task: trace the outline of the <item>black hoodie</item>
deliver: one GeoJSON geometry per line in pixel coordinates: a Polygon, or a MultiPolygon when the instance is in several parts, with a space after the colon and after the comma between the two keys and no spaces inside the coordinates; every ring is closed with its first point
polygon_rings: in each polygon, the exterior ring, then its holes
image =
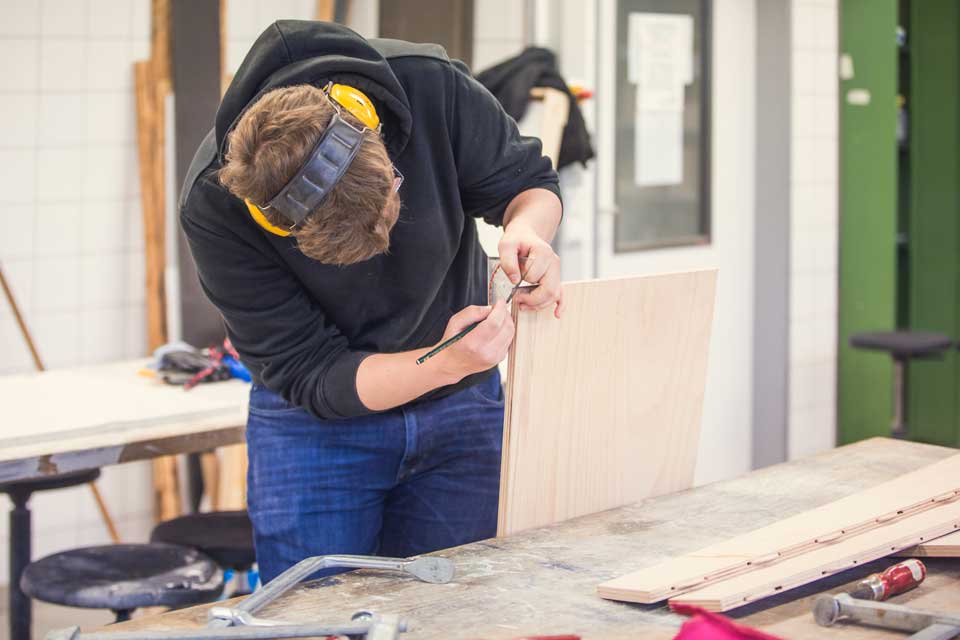
{"type": "MultiPolygon", "coordinates": [[[[543,187],[559,195],[558,180],[538,140],[520,136],[514,123],[491,94],[473,79],[462,62],[450,61],[441,47],[390,40],[366,40],[345,27],[324,22],[278,21],[258,38],[235,76],[217,112],[215,126],[196,153],[180,197],[181,224],[188,239],[204,291],[224,317],[229,336],[256,381],[320,418],[338,419],[370,413],[356,394],[356,371],[366,355],[411,350],[438,342],[451,315],[470,304],[486,304],[486,260],[470,215],[500,225],[508,201],[524,190],[543,187]],[[227,135],[246,108],[269,89],[300,84],[323,86],[330,80],[358,87],[374,100],[383,123],[383,135],[390,157],[405,179],[400,192],[402,207],[387,253],[351,266],[324,265],[301,254],[292,238],[272,235],[253,222],[244,204],[219,184],[216,174],[224,157],[227,135]]],[[[436,397],[483,380],[486,372],[423,396],[436,397]]]]}

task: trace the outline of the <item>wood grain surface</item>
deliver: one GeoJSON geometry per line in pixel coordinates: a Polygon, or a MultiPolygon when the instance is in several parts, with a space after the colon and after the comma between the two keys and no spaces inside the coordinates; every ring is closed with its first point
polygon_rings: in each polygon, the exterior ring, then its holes
{"type": "Polygon", "coordinates": [[[955,456],[826,505],[624,576],[600,585],[598,591],[602,596],[636,602],[656,602],[667,597],[714,610],[725,610],[840,570],[908,548],[922,541],[960,528],[960,500],[956,499],[960,483],[960,456],[955,456]],[[897,512],[911,505],[926,505],[927,510],[908,517],[897,517],[897,512]],[[809,542],[809,550],[792,558],[786,549],[809,542]],[[931,497],[953,495],[953,501],[942,504],[930,502],[931,497]]]}
{"type": "Polygon", "coordinates": [[[716,271],[697,271],[653,276],[569,283],[563,285],[566,309],[560,321],[550,311],[519,313],[515,339],[510,352],[498,534],[502,536],[691,487],[698,443],[713,311],[716,271]]]}
{"type": "Polygon", "coordinates": [[[904,550],[900,555],[907,557],[920,557],[925,558],[930,557],[953,558],[960,557],[960,532],[956,532],[947,535],[923,542],[915,547],[904,550]]]}

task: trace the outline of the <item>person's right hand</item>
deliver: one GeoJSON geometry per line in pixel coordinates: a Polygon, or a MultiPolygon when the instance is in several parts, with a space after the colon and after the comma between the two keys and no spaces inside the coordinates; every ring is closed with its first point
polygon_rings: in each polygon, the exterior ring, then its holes
{"type": "Polygon", "coordinates": [[[493,306],[469,306],[452,316],[448,323],[441,342],[445,341],[475,322],[479,322],[478,326],[461,339],[450,346],[436,356],[444,370],[458,381],[468,375],[488,370],[504,359],[514,335],[514,325],[510,312],[502,299],[493,306]]]}

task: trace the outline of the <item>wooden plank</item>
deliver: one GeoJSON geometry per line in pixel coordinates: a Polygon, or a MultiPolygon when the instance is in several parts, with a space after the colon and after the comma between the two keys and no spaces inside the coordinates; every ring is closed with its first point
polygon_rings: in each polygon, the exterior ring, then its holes
{"type": "Polygon", "coordinates": [[[316,21],[333,22],[335,19],[335,0],[317,0],[316,7],[316,21]]]}
{"type": "Polygon", "coordinates": [[[960,456],[955,456],[856,494],[750,532],[601,584],[597,589],[602,597],[649,604],[670,597],[673,601],[698,603],[721,610],[829,574],[858,563],[884,556],[960,527],[960,456]],[[678,596],[699,588],[687,598],[678,596]]]}
{"type": "Polygon", "coordinates": [[[242,510],[246,508],[247,474],[248,462],[246,444],[239,444],[234,446],[226,447],[219,450],[221,477],[219,484],[219,496],[218,500],[219,508],[223,510],[242,510]]]}
{"type": "MultiPolygon", "coordinates": [[[[896,475],[906,473],[956,453],[946,448],[888,439],[872,439],[797,461],[772,466],[742,476],[499,539],[478,542],[438,553],[453,560],[458,570],[453,582],[444,586],[418,583],[393,574],[358,571],[302,585],[262,613],[265,617],[294,620],[341,620],[359,608],[402,615],[411,623],[408,640],[503,640],[546,633],[577,633],[584,638],[608,640],[673,638],[683,619],[663,605],[637,606],[601,599],[594,593],[595,582],[621,574],[627,564],[652,564],[659,559],[706,546],[718,536],[733,536],[860,491],[896,475]]],[[[773,598],[739,613],[740,621],[792,640],[878,640],[904,638],[903,634],[850,625],[832,629],[818,628],[810,614],[811,599],[820,592],[849,590],[849,584],[889,564],[885,561],[861,567],[773,598]]],[[[940,610],[960,609],[960,566],[952,562],[931,560],[929,578],[919,588],[901,596],[909,605],[940,610]]],[[[104,632],[195,628],[204,624],[210,604],[110,626],[104,632]]]]}
{"type": "Polygon", "coordinates": [[[905,557],[923,557],[946,558],[955,558],[960,557],[960,532],[956,532],[930,540],[926,541],[921,544],[911,548],[906,549],[897,555],[905,557]]]}
{"type": "MultiPolygon", "coordinates": [[[[868,534],[844,539],[774,565],[756,569],[750,572],[670,599],[671,602],[692,604],[714,611],[726,611],[767,597],[894,553],[928,539],[960,528],[960,502],[953,502],[942,507],[911,516],[881,527],[868,534]]],[[[960,459],[954,459],[953,464],[960,464],[960,459]]]]}
{"type": "Polygon", "coordinates": [[[515,338],[510,353],[498,530],[501,536],[691,487],[698,441],[715,287],[715,270],[565,284],[566,310],[562,319],[554,319],[552,310],[519,314],[515,338]]]}
{"type": "Polygon", "coordinates": [[[564,92],[557,89],[546,87],[534,87],[531,91],[531,98],[543,101],[544,110],[542,116],[541,129],[539,137],[541,141],[543,154],[549,158],[555,169],[558,161],[563,132],[568,120],[570,101],[569,96],[564,92]]]}
{"type": "Polygon", "coordinates": [[[159,96],[157,66],[151,61],[141,61],[134,64],[137,123],[138,154],[141,191],[141,203],[145,237],[147,323],[148,347],[152,350],[166,342],[164,280],[163,282],[165,254],[164,241],[165,226],[163,174],[164,110],[163,100],[159,96]]]}

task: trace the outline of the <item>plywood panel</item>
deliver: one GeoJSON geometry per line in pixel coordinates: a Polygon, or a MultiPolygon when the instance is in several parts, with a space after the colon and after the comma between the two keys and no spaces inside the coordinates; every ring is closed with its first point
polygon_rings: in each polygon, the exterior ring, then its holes
{"type": "Polygon", "coordinates": [[[565,284],[566,311],[559,321],[549,311],[520,313],[510,357],[498,531],[501,536],[630,503],[638,500],[691,487],[698,441],[717,272],[710,270],[662,275],[565,284]]]}
{"type": "Polygon", "coordinates": [[[727,608],[732,599],[754,598],[773,589],[786,589],[864,561],[891,554],[927,539],[945,534],[957,527],[960,517],[960,455],[952,457],[847,497],[756,530],[601,584],[598,589],[601,596],[613,599],[649,603],[667,599],[688,602],[717,602],[720,611],[727,608]],[[690,600],[678,596],[695,589],[700,589],[690,600]]]}

